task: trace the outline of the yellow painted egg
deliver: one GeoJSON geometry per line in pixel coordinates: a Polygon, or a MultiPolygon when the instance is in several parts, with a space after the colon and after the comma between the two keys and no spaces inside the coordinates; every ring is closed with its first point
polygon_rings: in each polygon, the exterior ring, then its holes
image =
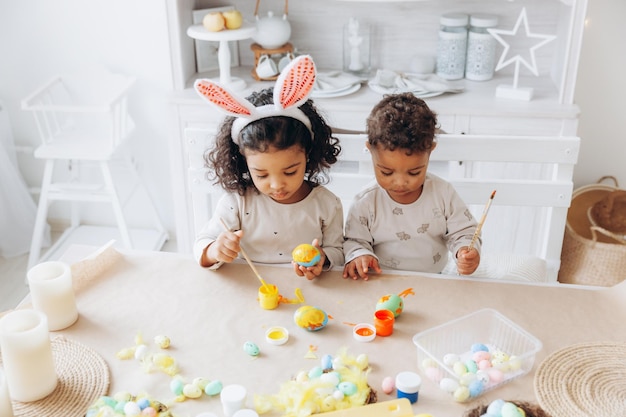
{"type": "Polygon", "coordinates": [[[318,249],[314,246],[310,244],[299,244],[292,252],[292,257],[295,262],[302,266],[309,267],[316,265],[321,259],[321,254],[318,249]]]}
{"type": "Polygon", "coordinates": [[[302,306],[298,308],[294,314],[294,320],[296,324],[300,327],[305,329],[309,331],[319,331],[327,325],[328,321],[328,315],[324,311],[317,307],[309,306],[302,306]]]}
{"type": "Polygon", "coordinates": [[[376,310],[389,310],[394,313],[394,317],[398,317],[402,313],[404,305],[402,297],[396,294],[388,294],[381,297],[378,301],[376,305],[376,310]]]}

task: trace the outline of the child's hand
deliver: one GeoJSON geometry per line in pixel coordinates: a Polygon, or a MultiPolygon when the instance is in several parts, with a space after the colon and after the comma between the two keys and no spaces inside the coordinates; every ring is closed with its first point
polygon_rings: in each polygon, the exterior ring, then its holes
{"type": "Polygon", "coordinates": [[[319,251],[321,256],[319,262],[311,267],[307,267],[300,265],[293,260],[292,263],[295,273],[299,276],[305,276],[308,280],[312,280],[318,276],[322,273],[324,264],[326,260],[325,254],[319,243],[318,239],[313,239],[312,245],[316,247],[319,251]]]}
{"type": "Polygon", "coordinates": [[[209,263],[210,266],[218,262],[224,262],[229,263],[236,259],[240,251],[240,240],[243,234],[243,230],[240,230],[235,232],[227,231],[222,232],[215,241],[208,248],[206,252],[206,259],[209,263]]]}
{"type": "Polygon", "coordinates": [[[375,273],[381,273],[382,271],[376,258],[370,255],[364,255],[356,258],[351,261],[345,265],[343,273],[344,279],[349,277],[356,280],[360,277],[364,280],[368,280],[368,272],[371,268],[375,273]]]}
{"type": "Polygon", "coordinates": [[[476,270],[479,265],[480,261],[480,255],[475,248],[468,250],[468,247],[462,247],[457,253],[457,269],[459,274],[464,275],[470,275],[476,270]]]}

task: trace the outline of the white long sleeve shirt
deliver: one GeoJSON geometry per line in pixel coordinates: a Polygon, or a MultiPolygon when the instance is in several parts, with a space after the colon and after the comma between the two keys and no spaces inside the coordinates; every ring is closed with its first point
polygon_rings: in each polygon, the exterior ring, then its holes
{"type": "Polygon", "coordinates": [[[319,186],[313,188],[309,195],[301,201],[293,204],[281,204],[262,194],[250,189],[243,197],[236,193],[228,193],[222,196],[211,219],[197,235],[194,245],[194,256],[199,263],[204,249],[216,240],[219,234],[225,230],[219,219],[222,218],[231,230],[243,230],[244,234],[240,243],[253,262],[273,264],[280,263],[290,263],[292,259],[291,253],[296,246],[303,243],[310,243],[317,238],[330,264],[329,268],[335,265],[343,265],[344,259],[342,247],[343,241],[343,212],[341,200],[325,187],[319,186]]]}
{"type": "MultiPolygon", "coordinates": [[[[440,273],[446,265],[450,251],[454,257],[460,248],[469,244],[477,226],[477,222],[452,185],[443,179],[428,173],[421,196],[412,204],[400,204],[391,199],[385,190],[377,184],[372,184],[355,196],[346,219],[344,250],[346,263],[361,255],[371,255],[377,258],[382,268],[440,273]]],[[[480,252],[480,238],[473,246],[480,252]]]]}

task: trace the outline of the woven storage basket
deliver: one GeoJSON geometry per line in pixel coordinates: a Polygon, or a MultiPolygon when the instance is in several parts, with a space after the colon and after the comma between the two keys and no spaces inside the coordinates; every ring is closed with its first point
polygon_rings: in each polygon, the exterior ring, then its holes
{"type": "Polygon", "coordinates": [[[618,189],[617,180],[613,177],[603,177],[595,184],[584,186],[574,191],[571,204],[568,212],[561,259],[561,265],[558,276],[558,281],[564,283],[601,286],[612,286],[626,279],[626,241],[623,236],[618,235],[593,224],[589,214],[591,207],[610,193],[618,189]],[[614,186],[600,183],[606,179],[611,179],[615,182],[614,186]]]}

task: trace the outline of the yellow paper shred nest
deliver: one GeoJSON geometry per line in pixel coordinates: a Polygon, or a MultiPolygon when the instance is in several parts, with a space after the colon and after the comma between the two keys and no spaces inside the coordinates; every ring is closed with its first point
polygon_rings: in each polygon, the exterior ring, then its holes
{"type": "Polygon", "coordinates": [[[336,357],[341,365],[331,370],[339,373],[341,382],[353,382],[358,389],[354,395],[345,395],[342,399],[338,400],[331,395],[336,388],[319,378],[300,378],[288,381],[282,384],[278,393],[271,395],[254,395],[254,407],[260,415],[272,411],[278,411],[285,417],[306,417],[314,414],[365,405],[369,398],[371,389],[367,381],[370,370],[369,366],[363,367],[363,362],[357,361],[357,357],[347,354],[347,348],[342,348],[336,357]]]}

